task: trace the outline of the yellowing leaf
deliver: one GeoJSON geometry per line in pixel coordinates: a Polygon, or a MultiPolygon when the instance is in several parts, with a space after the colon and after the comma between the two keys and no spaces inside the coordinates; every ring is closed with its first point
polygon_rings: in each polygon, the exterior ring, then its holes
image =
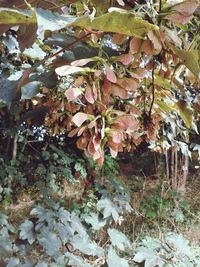
{"type": "Polygon", "coordinates": [[[31,12],[28,13],[23,11],[19,11],[14,9],[4,8],[0,8],[0,25],[12,25],[29,24],[35,23],[37,22],[35,13],[31,12]]]}
{"type": "Polygon", "coordinates": [[[197,77],[200,78],[200,67],[199,63],[200,57],[199,52],[196,50],[187,50],[189,51],[184,50],[174,47],[173,49],[176,54],[187,68],[197,77]]]}
{"type": "Polygon", "coordinates": [[[135,17],[137,16],[132,12],[124,10],[119,9],[95,18],[86,17],[86,16],[78,18],[78,19],[69,25],[74,26],[79,26],[83,28],[91,28],[97,30],[108,32],[118,33],[130,36],[144,37],[145,34],[151,30],[156,30],[157,26],[146,21],[139,17],[135,17]]]}
{"type": "Polygon", "coordinates": [[[187,128],[190,128],[192,124],[193,119],[193,115],[192,110],[188,107],[187,103],[183,100],[179,100],[177,103],[177,106],[179,110],[180,115],[185,124],[187,128]]]}

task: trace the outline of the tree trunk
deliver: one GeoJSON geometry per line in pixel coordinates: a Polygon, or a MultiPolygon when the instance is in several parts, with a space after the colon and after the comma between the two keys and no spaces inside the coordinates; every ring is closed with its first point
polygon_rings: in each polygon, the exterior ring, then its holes
{"type": "Polygon", "coordinates": [[[166,161],[166,171],[167,177],[169,181],[171,189],[181,193],[181,194],[185,194],[186,190],[186,186],[188,173],[189,162],[189,158],[187,155],[183,155],[180,150],[179,152],[177,146],[172,147],[166,151],[165,155],[166,161]]]}

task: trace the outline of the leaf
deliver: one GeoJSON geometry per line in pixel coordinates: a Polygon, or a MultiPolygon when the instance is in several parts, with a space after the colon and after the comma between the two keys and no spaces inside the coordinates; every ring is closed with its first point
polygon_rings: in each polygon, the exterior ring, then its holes
{"type": "Polygon", "coordinates": [[[79,250],[83,253],[87,255],[98,256],[100,256],[99,257],[104,255],[104,250],[95,243],[96,242],[91,241],[87,235],[82,236],[78,235],[75,235],[71,240],[71,244],[72,244],[74,248],[79,250]]]}
{"type": "Polygon", "coordinates": [[[94,104],[95,101],[92,89],[90,85],[87,85],[85,92],[85,96],[84,94],[86,100],[90,103],[93,104],[94,104]]]}
{"type": "Polygon", "coordinates": [[[109,267],[129,267],[128,261],[118,256],[115,250],[110,246],[107,257],[107,261],[106,259],[108,266],[109,267]]]}
{"type": "Polygon", "coordinates": [[[143,38],[146,33],[151,30],[156,30],[157,26],[150,23],[136,16],[133,12],[124,10],[122,9],[115,9],[115,10],[98,17],[94,18],[92,18],[84,16],[79,18],[72,23],[71,26],[79,26],[83,28],[89,28],[102,31],[109,32],[124,34],[124,35],[141,37],[143,38]]]}
{"type": "Polygon", "coordinates": [[[23,240],[27,239],[29,243],[29,244],[33,244],[35,240],[34,234],[33,231],[34,226],[32,222],[33,221],[27,220],[26,220],[20,225],[19,230],[20,228],[20,233],[19,235],[22,240],[23,240]]]}
{"type": "Polygon", "coordinates": [[[61,15],[58,13],[53,12],[49,10],[45,10],[40,8],[36,8],[36,13],[37,17],[38,25],[42,27],[44,31],[47,30],[54,31],[59,30],[68,26],[68,24],[73,22],[76,18],[72,16],[65,16],[61,15]]]}
{"type": "Polygon", "coordinates": [[[73,116],[72,121],[73,122],[75,123],[77,127],[80,127],[86,120],[90,120],[90,122],[93,118],[94,120],[94,116],[92,115],[80,112],[77,113],[77,114],[73,116]]]}
{"type": "Polygon", "coordinates": [[[126,246],[127,247],[130,248],[130,246],[131,246],[129,241],[127,237],[121,232],[115,229],[113,229],[109,228],[108,231],[108,235],[110,236],[111,242],[113,246],[117,246],[120,250],[124,251],[126,246]]]}
{"type": "Polygon", "coordinates": [[[29,24],[35,23],[37,22],[36,18],[35,13],[31,12],[27,12],[20,10],[21,11],[14,9],[4,8],[0,8],[0,24],[3,25],[12,25],[29,24]]]}
{"type": "Polygon", "coordinates": [[[105,67],[106,75],[106,79],[114,83],[118,82],[117,81],[117,78],[114,72],[110,67],[106,65],[105,67]]]}
{"type": "Polygon", "coordinates": [[[170,20],[176,23],[186,24],[187,23],[193,18],[193,14],[196,9],[198,6],[198,1],[194,0],[186,0],[188,1],[184,1],[175,5],[170,8],[170,14],[165,17],[165,18],[170,20]]]}
{"type": "Polygon", "coordinates": [[[138,121],[136,119],[133,115],[122,115],[124,116],[120,116],[115,119],[114,119],[113,123],[112,128],[122,130],[133,129],[133,130],[137,129],[138,125],[138,121]]]}
{"type": "Polygon", "coordinates": [[[7,263],[6,267],[15,267],[19,266],[20,260],[17,258],[10,258],[7,263]]]}
{"type": "Polygon", "coordinates": [[[128,65],[133,61],[134,57],[130,54],[123,54],[119,56],[117,56],[115,61],[116,61],[120,62],[126,66],[128,65]]]}
{"type": "Polygon", "coordinates": [[[92,228],[97,231],[101,229],[104,225],[105,227],[106,222],[105,220],[101,221],[103,220],[99,220],[98,214],[91,212],[93,213],[91,213],[88,215],[84,217],[85,222],[92,225],[92,228]]]}
{"type": "Polygon", "coordinates": [[[49,256],[53,256],[57,255],[61,246],[61,242],[57,235],[55,233],[47,231],[48,230],[43,230],[41,234],[38,238],[39,243],[43,246],[46,251],[46,252],[49,256]]]}
{"type": "Polygon", "coordinates": [[[80,73],[94,72],[95,71],[87,67],[85,68],[78,67],[74,66],[66,65],[55,69],[55,72],[60,76],[66,76],[71,74],[80,73]]]}
{"type": "Polygon", "coordinates": [[[130,42],[129,46],[130,48],[130,52],[134,54],[138,52],[142,44],[142,42],[143,40],[136,37],[133,37],[130,42]]]}
{"type": "Polygon", "coordinates": [[[36,267],[48,267],[48,263],[43,261],[39,261],[35,266],[36,267]]]}
{"type": "Polygon", "coordinates": [[[31,82],[30,82],[21,87],[21,91],[22,95],[21,94],[21,99],[31,99],[36,96],[39,92],[42,85],[42,83],[38,81],[33,81],[31,82]]]}
{"type": "Polygon", "coordinates": [[[75,255],[69,252],[65,253],[66,257],[68,257],[69,261],[68,260],[68,265],[76,266],[77,267],[77,266],[80,267],[91,267],[91,265],[84,263],[84,261],[82,257],[75,255]]]}
{"type": "Polygon", "coordinates": [[[40,60],[45,58],[44,57],[46,56],[46,54],[35,42],[32,47],[24,50],[23,54],[31,58],[32,59],[36,60],[36,59],[40,60]]]}
{"type": "Polygon", "coordinates": [[[108,216],[109,218],[111,215],[115,222],[118,221],[119,217],[118,209],[110,199],[107,198],[103,198],[99,200],[97,204],[97,209],[98,211],[102,211],[104,218],[108,218],[108,216]]]}
{"type": "Polygon", "coordinates": [[[15,81],[10,81],[8,76],[1,74],[0,77],[0,100],[7,104],[11,103],[11,102],[15,97],[16,96],[17,84],[19,82],[15,81]]]}
{"type": "Polygon", "coordinates": [[[70,88],[66,90],[65,93],[66,96],[69,101],[75,101],[73,100],[77,99],[77,97],[81,96],[83,92],[82,89],[78,88],[70,88]]]}
{"type": "Polygon", "coordinates": [[[200,78],[200,63],[199,65],[200,56],[198,50],[184,50],[174,47],[173,49],[175,53],[180,59],[187,68],[198,78],[200,78]]]}
{"type": "Polygon", "coordinates": [[[191,128],[193,120],[193,114],[192,110],[188,107],[187,103],[183,100],[179,100],[177,103],[177,106],[179,110],[180,115],[185,124],[187,128],[191,128]]]}
{"type": "Polygon", "coordinates": [[[78,67],[83,66],[89,63],[90,62],[97,61],[101,59],[99,57],[95,57],[93,58],[87,58],[78,60],[71,62],[71,65],[74,66],[80,66],[78,67]]]}
{"type": "Polygon", "coordinates": [[[132,78],[127,78],[126,77],[118,79],[117,84],[119,85],[127,91],[131,91],[135,92],[137,89],[139,85],[139,84],[136,80],[132,78]]]}

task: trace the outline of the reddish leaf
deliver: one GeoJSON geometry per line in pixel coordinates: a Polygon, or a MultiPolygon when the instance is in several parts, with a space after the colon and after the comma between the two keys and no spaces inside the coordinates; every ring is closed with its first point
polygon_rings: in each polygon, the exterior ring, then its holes
{"type": "Polygon", "coordinates": [[[68,100],[71,101],[75,100],[76,98],[82,94],[82,90],[79,88],[70,88],[66,90],[65,94],[68,100]]]}
{"type": "Polygon", "coordinates": [[[71,65],[74,66],[83,66],[92,61],[94,61],[94,59],[90,58],[85,58],[87,59],[82,59],[71,62],[71,65]]]}
{"type": "Polygon", "coordinates": [[[126,66],[130,64],[133,60],[133,56],[130,54],[125,54],[118,56],[116,59],[116,61],[118,61],[125,65],[126,66]]]}
{"type": "Polygon", "coordinates": [[[94,118],[94,116],[92,115],[80,112],[79,112],[73,116],[72,121],[73,122],[79,127],[87,120],[90,120],[94,118]]]}
{"type": "Polygon", "coordinates": [[[112,129],[110,134],[114,143],[118,143],[122,142],[123,136],[123,135],[121,131],[117,131],[115,130],[114,132],[112,129]]]}
{"type": "Polygon", "coordinates": [[[159,41],[157,34],[156,36],[155,32],[151,31],[148,33],[148,37],[151,41],[153,43],[154,49],[158,51],[159,53],[162,48],[162,46],[160,40],[159,41]]]}
{"type": "Polygon", "coordinates": [[[117,80],[116,76],[114,72],[110,67],[106,65],[105,68],[106,72],[106,76],[107,80],[112,81],[110,82],[116,83],[117,81],[117,80]]]}
{"type": "Polygon", "coordinates": [[[139,85],[137,81],[132,78],[122,78],[118,80],[117,83],[119,85],[127,91],[136,91],[139,85]]]}
{"type": "Polygon", "coordinates": [[[194,0],[188,0],[173,6],[171,9],[171,11],[172,13],[166,16],[166,18],[176,23],[186,24],[187,23],[193,18],[193,14],[196,9],[198,6],[198,1],[194,0]]]}
{"type": "Polygon", "coordinates": [[[131,39],[129,46],[130,48],[130,52],[134,54],[137,53],[140,48],[142,44],[142,40],[136,37],[135,37],[131,39]]]}
{"type": "Polygon", "coordinates": [[[120,117],[119,117],[115,120],[113,125],[112,128],[122,130],[133,129],[137,129],[138,125],[138,123],[134,116],[132,115],[124,115],[120,117]]]}
{"type": "Polygon", "coordinates": [[[68,137],[72,137],[76,135],[80,129],[81,128],[76,128],[74,129],[68,133],[68,137]]]}
{"type": "Polygon", "coordinates": [[[112,84],[110,89],[110,93],[115,96],[117,96],[123,99],[128,99],[128,93],[125,89],[120,86],[116,84],[112,84]]]}
{"type": "Polygon", "coordinates": [[[94,98],[93,94],[92,89],[89,85],[87,85],[85,93],[85,98],[89,103],[93,104],[94,102],[94,98]]]}
{"type": "Polygon", "coordinates": [[[154,50],[153,44],[150,40],[146,40],[143,44],[142,49],[147,55],[152,55],[154,50]]]}

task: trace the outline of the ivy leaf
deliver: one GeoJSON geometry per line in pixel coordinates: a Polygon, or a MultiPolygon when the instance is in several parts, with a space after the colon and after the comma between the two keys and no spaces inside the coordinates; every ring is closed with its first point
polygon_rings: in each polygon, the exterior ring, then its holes
{"type": "Polygon", "coordinates": [[[100,211],[102,211],[104,218],[108,218],[108,216],[109,218],[111,215],[115,222],[118,221],[119,217],[118,209],[117,208],[111,200],[107,198],[105,198],[100,200],[99,200],[97,204],[97,209],[100,211]]]}
{"type": "Polygon", "coordinates": [[[39,243],[43,246],[46,251],[46,253],[50,256],[55,256],[59,251],[61,245],[61,241],[60,240],[56,234],[52,232],[50,232],[46,230],[47,231],[43,231],[38,239],[39,243]]]}
{"type": "Polygon", "coordinates": [[[31,99],[36,96],[39,92],[42,85],[42,83],[38,81],[34,81],[30,82],[21,87],[21,91],[22,93],[21,97],[22,101],[24,99],[31,99]]]}
{"type": "Polygon", "coordinates": [[[125,247],[129,247],[130,249],[130,245],[131,246],[129,241],[127,237],[121,232],[115,229],[113,229],[109,228],[108,231],[108,235],[109,235],[113,246],[117,246],[120,250],[124,251],[125,249],[125,247]]]}
{"type": "Polygon", "coordinates": [[[160,259],[162,258],[158,256],[157,253],[152,250],[152,249],[144,247],[140,247],[138,252],[136,254],[133,259],[136,262],[141,263],[145,261],[145,267],[151,267],[156,266],[160,267],[164,266],[165,263],[164,260],[160,259]]]}
{"type": "Polygon", "coordinates": [[[105,227],[106,221],[100,221],[98,215],[99,214],[94,213],[90,213],[90,214],[84,217],[86,223],[91,224],[93,229],[97,231],[101,229],[104,225],[105,227]]]}
{"type": "Polygon", "coordinates": [[[192,110],[188,107],[187,103],[183,100],[180,100],[177,102],[177,106],[179,110],[180,115],[185,124],[187,128],[190,128],[192,124],[193,118],[193,114],[192,110]]]}
{"type": "Polygon", "coordinates": [[[132,12],[123,10],[124,9],[115,9],[113,12],[111,8],[111,12],[95,18],[92,18],[84,16],[79,18],[73,22],[70,26],[79,26],[83,28],[91,28],[97,30],[108,32],[118,33],[130,36],[144,37],[144,36],[148,31],[157,29],[157,26],[150,23],[138,17],[132,12]]]}
{"type": "Polygon", "coordinates": [[[69,261],[68,260],[68,265],[70,265],[80,267],[91,267],[91,265],[84,263],[84,261],[82,257],[75,255],[69,252],[68,251],[65,255],[68,257],[69,261]]]}
{"type": "Polygon", "coordinates": [[[104,254],[104,250],[100,247],[94,242],[91,241],[87,235],[82,236],[80,235],[76,235],[71,238],[71,244],[72,244],[74,248],[79,250],[83,253],[87,255],[98,256],[103,256],[104,254]]]}
{"type": "Polygon", "coordinates": [[[33,221],[28,220],[24,220],[26,221],[22,223],[19,228],[20,230],[20,238],[23,240],[27,239],[29,243],[30,244],[34,244],[32,243],[36,240],[35,239],[33,232],[33,228],[34,226],[32,222],[33,221]]]}
{"type": "Polygon", "coordinates": [[[108,267],[114,267],[112,266],[119,267],[127,267],[129,266],[128,261],[118,256],[115,250],[111,247],[110,246],[107,257],[107,261],[108,267]]]}

